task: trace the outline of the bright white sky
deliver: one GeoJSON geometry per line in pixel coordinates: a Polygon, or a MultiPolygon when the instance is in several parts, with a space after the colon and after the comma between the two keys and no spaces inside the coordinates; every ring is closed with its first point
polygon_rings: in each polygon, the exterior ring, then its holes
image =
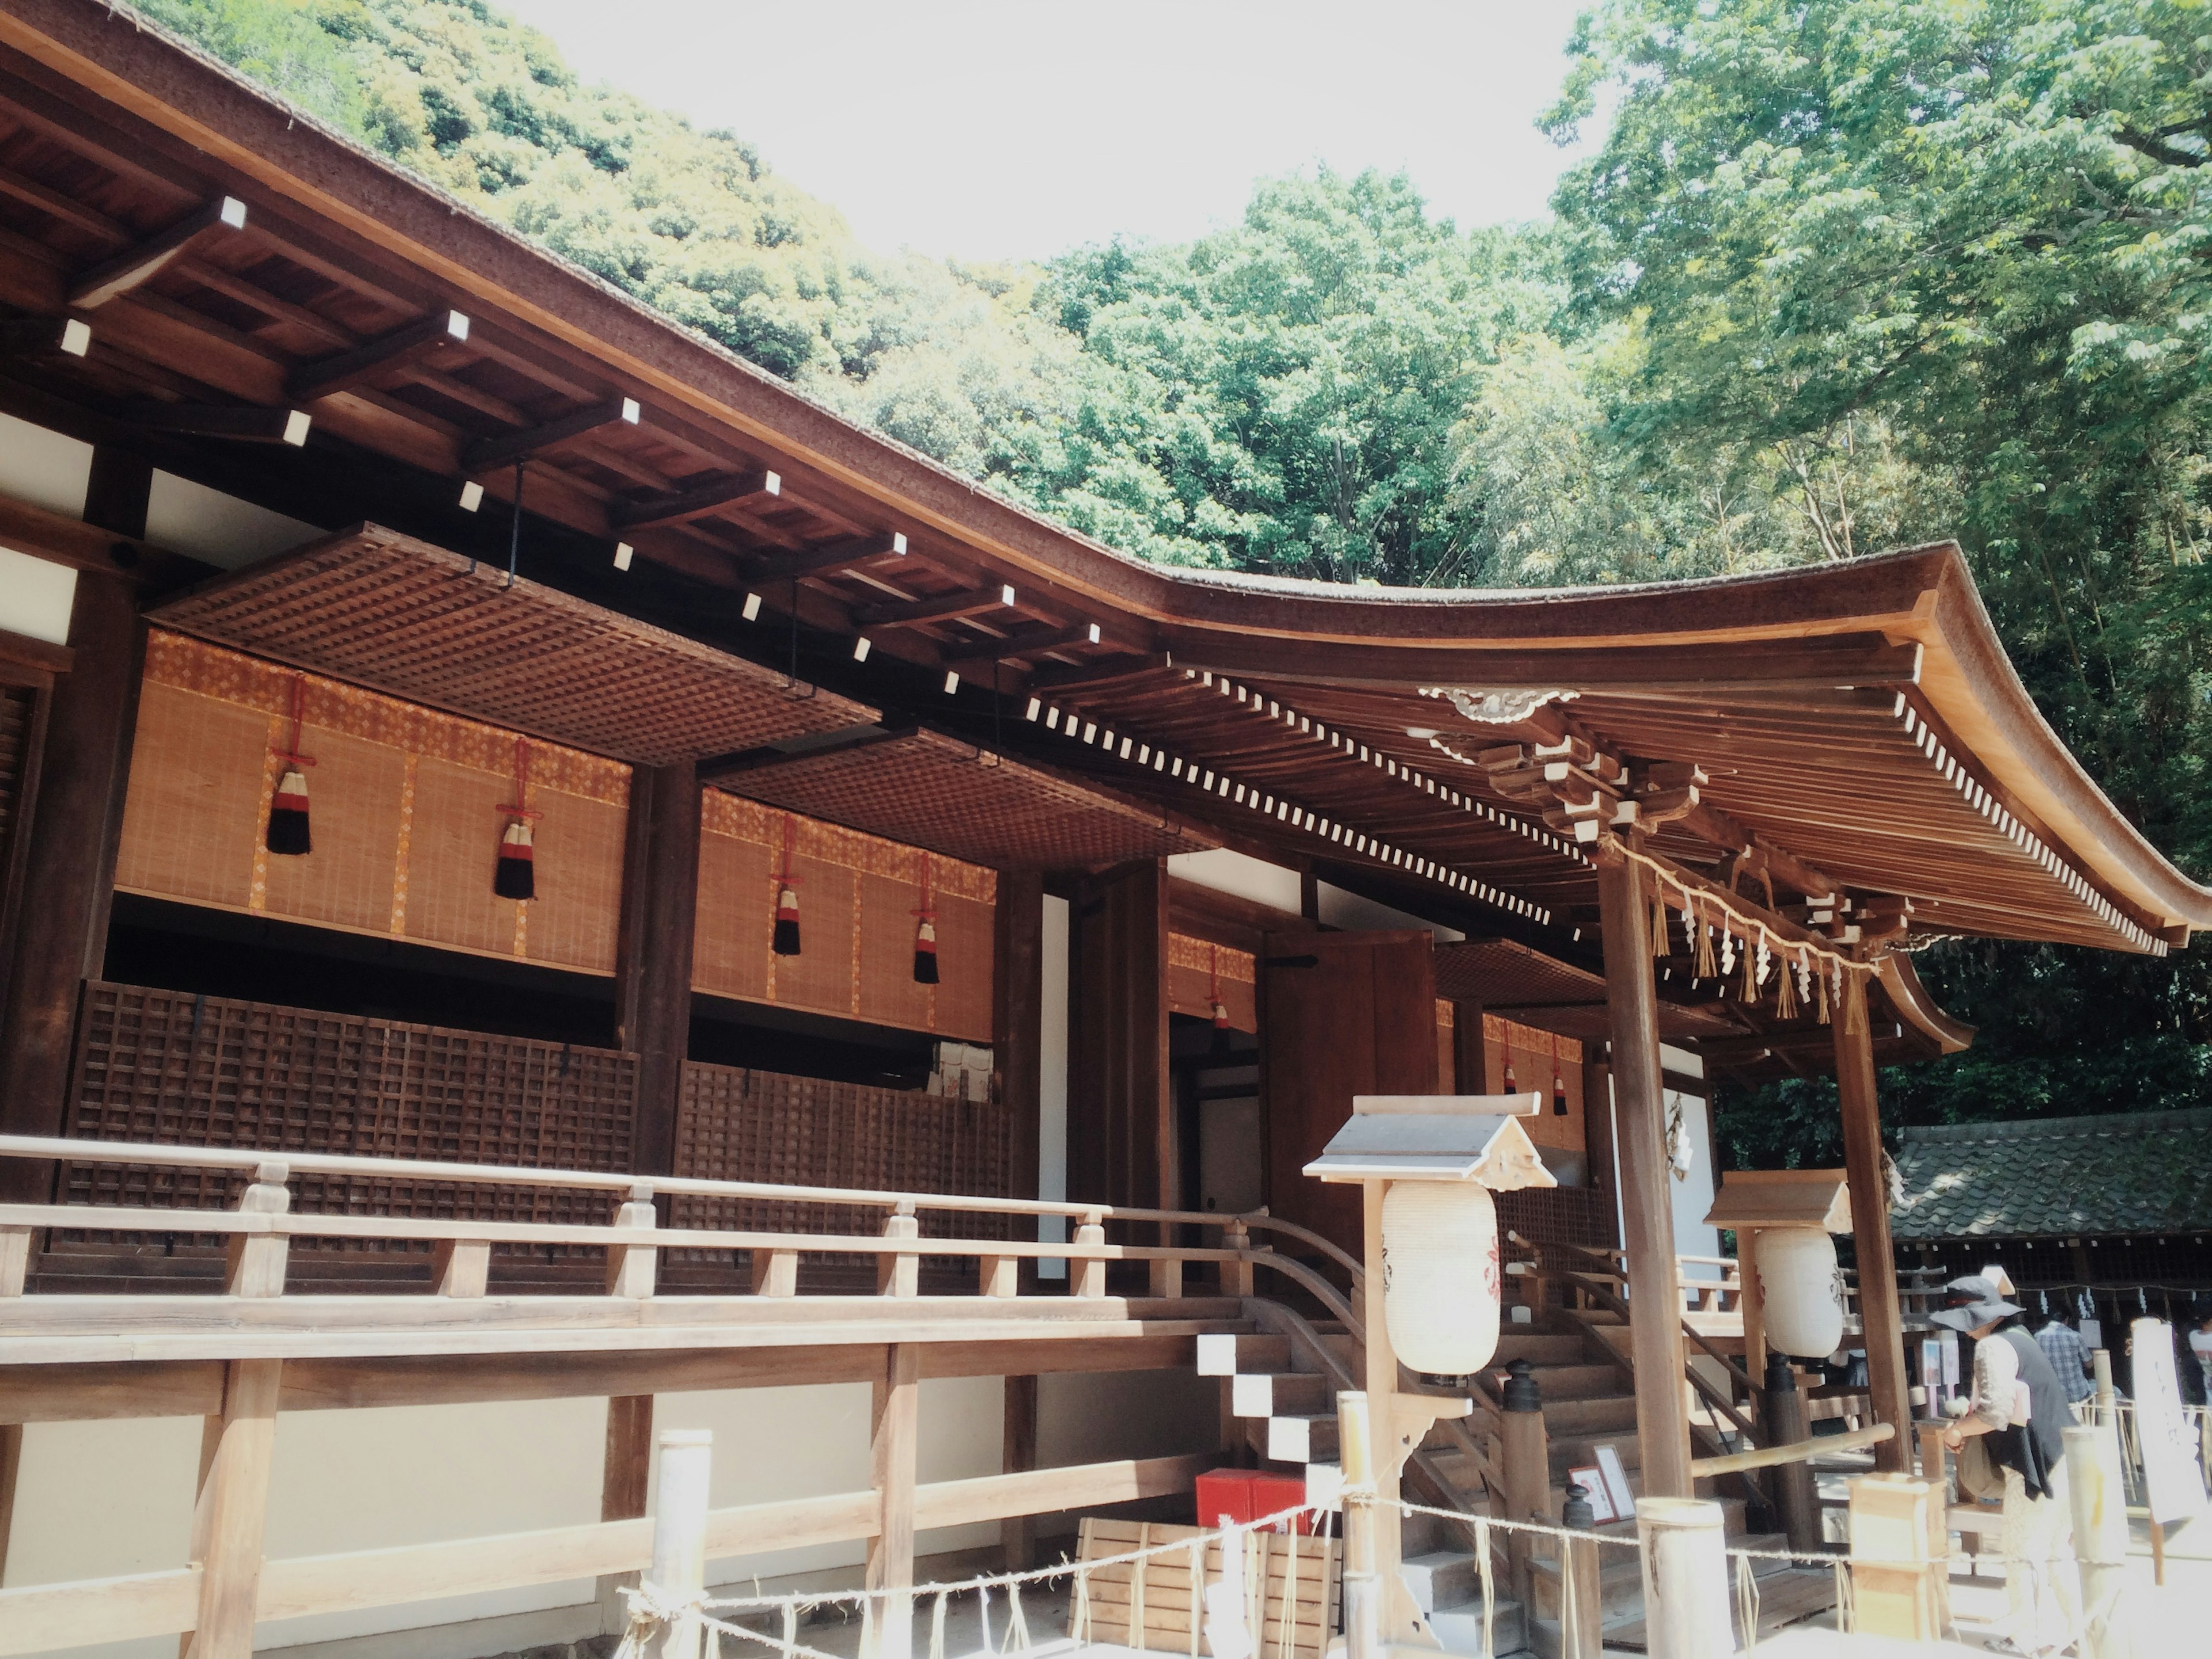
{"type": "Polygon", "coordinates": [[[1538,216],[1565,160],[1531,125],[1555,94],[1565,66],[1561,49],[1582,0],[504,0],[516,15],[553,36],[575,70],[746,137],[785,178],[842,210],[866,246],[972,258],[1042,257],[1115,235],[1180,241],[1240,215],[1254,178],[1326,163],[1341,172],[1406,169],[1437,212],[1466,226],[1538,216]]]}

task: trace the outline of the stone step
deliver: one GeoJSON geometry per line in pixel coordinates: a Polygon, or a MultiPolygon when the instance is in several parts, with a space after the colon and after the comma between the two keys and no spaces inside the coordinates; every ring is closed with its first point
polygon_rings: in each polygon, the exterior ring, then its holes
{"type": "MultiPolygon", "coordinates": [[[[1485,1653],[1483,1604],[1479,1598],[1470,1601],[1435,1610],[1429,1618],[1431,1630],[1445,1652],[1462,1656],[1477,1656],[1485,1653]]],[[[1528,1644],[1528,1621],[1522,1603],[1501,1595],[1492,1608],[1490,1654],[1510,1656],[1525,1651],[1528,1644]]]]}
{"type": "MultiPolygon", "coordinates": [[[[1636,1549],[1600,1545],[1601,1622],[1642,1617],[1641,1562],[1636,1549]]],[[[1557,1620],[1560,1617],[1560,1590],[1559,1565],[1555,1558],[1532,1558],[1530,1565],[1530,1608],[1537,1617],[1557,1620]]],[[[1577,1584],[1577,1595],[1587,1589],[1587,1584],[1577,1584]]]]}
{"type": "Polygon", "coordinates": [[[1288,1337],[1263,1334],[1201,1333],[1196,1339],[1197,1375],[1221,1376],[1248,1373],[1278,1372],[1291,1369],[1291,1346],[1288,1337]]]}
{"type": "Polygon", "coordinates": [[[1276,1415],[1267,1419],[1267,1458],[1301,1465],[1336,1461],[1340,1444],[1337,1419],[1332,1414],[1310,1415],[1276,1415]]]}
{"type": "Polygon", "coordinates": [[[1425,1613],[1433,1613],[1439,1606],[1453,1606],[1475,1599],[1480,1593],[1480,1574],[1473,1554],[1443,1547],[1403,1559],[1401,1571],[1418,1607],[1425,1613]]]}
{"type": "Polygon", "coordinates": [[[1545,1400],[1542,1407],[1547,1437],[1555,1441],[1623,1434],[1633,1437],[1637,1424],[1637,1406],[1633,1395],[1622,1395],[1581,1399],[1545,1400]]]}
{"type": "Polygon", "coordinates": [[[1239,1372],[1232,1381],[1232,1413],[1238,1418],[1264,1418],[1291,1414],[1322,1414],[1334,1411],[1334,1389],[1328,1378],[1311,1371],[1239,1372]]]}

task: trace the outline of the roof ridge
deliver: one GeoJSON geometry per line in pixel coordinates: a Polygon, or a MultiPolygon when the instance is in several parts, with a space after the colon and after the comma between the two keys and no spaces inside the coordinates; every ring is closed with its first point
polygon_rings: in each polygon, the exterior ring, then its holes
{"type": "Polygon", "coordinates": [[[2121,1131],[2212,1128],[2212,1107],[2191,1107],[2048,1118],[2021,1118],[1952,1124],[1905,1127],[1901,1133],[1905,1143],[1976,1141],[2002,1137],[2049,1139],[2121,1131]]]}

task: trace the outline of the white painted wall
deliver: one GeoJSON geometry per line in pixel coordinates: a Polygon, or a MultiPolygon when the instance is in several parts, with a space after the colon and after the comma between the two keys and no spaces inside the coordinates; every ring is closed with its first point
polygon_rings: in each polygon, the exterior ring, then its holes
{"type": "MultiPolygon", "coordinates": [[[[1691,1165],[1684,1178],[1668,1182],[1676,1254],[1717,1256],[1720,1253],[1718,1230],[1704,1224],[1712,1205],[1716,1180],[1709,1117],[1704,1099],[1669,1089],[1662,1091],[1663,1109],[1670,1115],[1679,1103],[1682,1109],[1684,1133],[1692,1148],[1691,1165]]],[[[1702,1058],[1692,1052],[1662,1044],[1662,1069],[1701,1078],[1705,1075],[1702,1058]]],[[[1609,1073],[1607,1109],[1611,1115],[1611,1145],[1620,1147],[1617,1108],[1609,1073]]],[[[1685,1277],[1719,1278],[1725,1270],[1717,1267],[1686,1267],[1685,1277]]],[[[1619,1181],[1614,1181],[1617,1237],[1626,1237],[1619,1181]]]]}
{"type": "Polygon", "coordinates": [[[198,557],[224,569],[235,569],[317,538],[324,533],[313,526],[156,469],[149,494],[146,540],[155,545],[198,557]]]}
{"type": "Polygon", "coordinates": [[[1224,848],[1200,852],[1170,855],[1167,862],[1170,875],[1215,890],[1241,897],[1296,915],[1302,913],[1302,880],[1298,872],[1224,848]]]}
{"type": "Polygon", "coordinates": [[[75,568],[0,546],[0,629],[56,645],[66,644],[70,629],[77,574],[75,568]]]}
{"type": "Polygon", "coordinates": [[[93,453],[91,445],[7,415],[0,414],[0,493],[69,519],[82,519],[93,453]]]}
{"type": "Polygon", "coordinates": [[[1335,887],[1325,882],[1317,884],[1319,920],[1326,925],[1349,930],[1398,930],[1419,929],[1430,931],[1438,943],[1456,943],[1466,939],[1463,933],[1335,887]]]}

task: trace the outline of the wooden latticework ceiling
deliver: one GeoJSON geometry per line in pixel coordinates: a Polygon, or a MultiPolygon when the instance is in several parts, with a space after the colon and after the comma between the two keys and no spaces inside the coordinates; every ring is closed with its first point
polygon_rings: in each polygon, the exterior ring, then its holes
{"type": "Polygon", "coordinates": [[[769,805],[886,837],[964,860],[1001,869],[1099,868],[1131,860],[1207,849],[1219,843],[1202,830],[1145,803],[1139,803],[925,730],[863,744],[772,759],[720,781],[722,787],[769,805]]]}
{"type": "Polygon", "coordinates": [[[875,721],[878,711],[733,656],[441,549],[369,526],[220,580],[160,605],[152,614],[163,625],[257,655],[609,757],[648,766],[706,757],[875,721]]]}

